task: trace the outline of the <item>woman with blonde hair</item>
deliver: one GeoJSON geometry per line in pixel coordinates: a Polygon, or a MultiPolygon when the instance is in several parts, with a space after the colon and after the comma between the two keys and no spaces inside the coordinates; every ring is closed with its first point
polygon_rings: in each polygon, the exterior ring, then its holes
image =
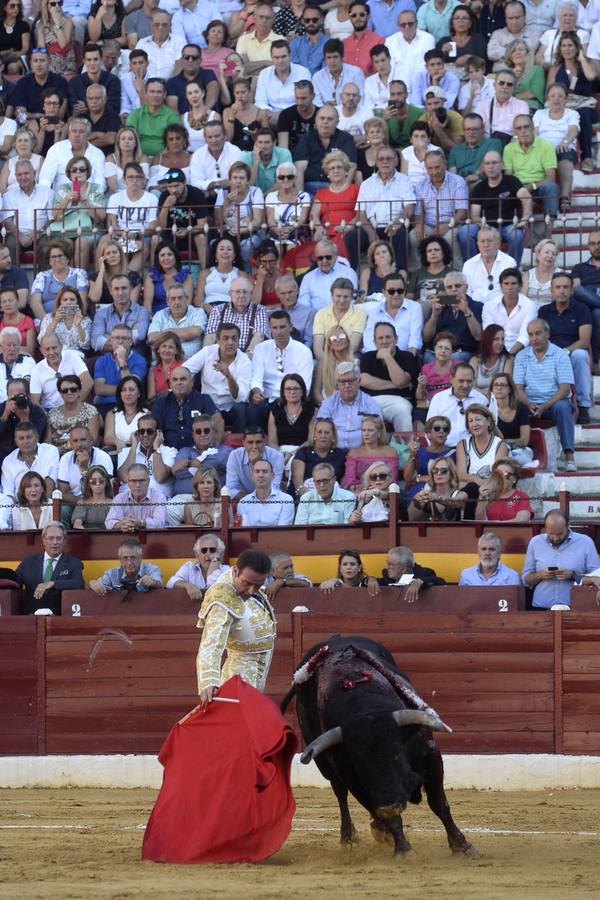
{"type": "Polygon", "coordinates": [[[357,170],[363,181],[375,172],[375,162],[377,153],[381,146],[385,146],[389,145],[389,135],[387,123],[384,119],[374,115],[363,123],[363,129],[367,142],[367,146],[358,149],[357,170]]]}
{"type": "Polygon", "coordinates": [[[337,365],[342,362],[352,362],[354,358],[349,336],[342,326],[336,325],[329,330],[325,336],[323,355],[319,361],[313,382],[313,398],[316,405],[320,406],[324,399],[330,396],[335,392],[337,383],[336,372],[337,365]]]}
{"type": "MultiPolygon", "coordinates": [[[[221,527],[221,506],[220,502],[221,484],[217,470],[212,467],[205,467],[198,470],[192,479],[192,491],[193,499],[185,504],[183,524],[215,528],[221,527]]],[[[229,525],[232,525],[232,516],[231,507],[229,507],[229,525]]]]}
{"type": "Polygon", "coordinates": [[[341,255],[347,254],[343,240],[343,235],[349,222],[355,218],[355,206],[360,186],[352,182],[351,177],[352,164],[346,153],[341,150],[335,149],[326,154],[323,160],[322,168],[330,183],[328,187],[319,189],[315,195],[311,212],[311,221],[314,225],[314,239],[318,241],[326,237],[335,242],[341,255]]]}
{"type": "Polygon", "coordinates": [[[60,3],[55,0],[41,0],[40,14],[35,26],[35,40],[37,48],[45,48],[48,54],[49,70],[53,74],[77,73],[77,63],[74,38],[74,25],[72,17],[65,14],[60,3]]]}
{"type": "Polygon", "coordinates": [[[397,272],[394,252],[391,244],[384,240],[377,240],[370,244],[367,253],[367,265],[361,273],[359,285],[360,290],[368,297],[374,294],[383,294],[383,282],[386,275],[397,272]]]}
{"type": "Polygon", "coordinates": [[[29,127],[21,127],[16,130],[14,137],[14,154],[4,161],[0,174],[0,193],[4,193],[8,188],[17,184],[15,171],[16,163],[24,161],[30,161],[34,169],[36,181],[44,159],[40,154],[35,152],[36,146],[36,136],[29,127]]]}
{"type": "Polygon", "coordinates": [[[365,522],[387,521],[389,517],[389,487],[393,480],[393,474],[392,467],[385,461],[375,461],[363,472],[362,481],[362,487],[358,494],[358,501],[356,509],[351,513],[348,524],[359,524],[365,522]]]}
{"type": "Polygon", "coordinates": [[[536,244],[533,255],[534,261],[534,266],[528,270],[523,272],[523,278],[522,293],[537,303],[538,307],[552,302],[551,287],[552,276],[557,269],[556,261],[559,252],[559,248],[555,241],[545,237],[536,244]]]}
{"type": "Polygon", "coordinates": [[[460,521],[463,509],[468,499],[467,494],[459,488],[460,482],[455,465],[449,457],[443,457],[432,462],[426,484],[414,497],[408,508],[409,521],[460,521]]]}
{"type": "Polygon", "coordinates": [[[111,279],[116,275],[123,275],[127,277],[131,287],[129,296],[133,303],[138,303],[141,286],[141,279],[139,273],[128,269],[124,251],[120,243],[108,234],[100,239],[96,253],[97,263],[97,271],[91,274],[88,298],[91,303],[101,305],[111,304],[113,300],[110,290],[111,279]]]}
{"type": "Polygon", "coordinates": [[[140,164],[147,179],[149,175],[149,162],[147,156],[142,152],[139,137],[137,131],[134,127],[125,125],[119,129],[116,136],[114,152],[107,156],[105,166],[105,174],[108,187],[107,192],[109,196],[125,188],[124,175],[125,164],[132,162],[140,164]]]}
{"type": "Polygon", "coordinates": [[[545,75],[543,67],[534,62],[534,57],[526,42],[521,39],[515,39],[506,47],[504,59],[506,66],[514,72],[516,82],[514,97],[526,101],[532,113],[542,107],[544,103],[545,83],[545,75]]]}
{"type": "Polygon", "coordinates": [[[384,422],[381,417],[373,415],[363,415],[361,421],[361,444],[350,449],[347,455],[345,473],[342,482],[342,487],[358,493],[362,487],[362,477],[364,473],[375,462],[386,462],[391,468],[393,481],[398,481],[399,467],[398,455],[395,450],[390,446],[384,422]]]}

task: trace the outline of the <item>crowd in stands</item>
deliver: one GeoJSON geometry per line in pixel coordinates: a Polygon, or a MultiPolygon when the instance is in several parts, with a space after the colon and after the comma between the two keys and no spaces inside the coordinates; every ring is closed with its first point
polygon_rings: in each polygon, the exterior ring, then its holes
{"type": "Polygon", "coordinates": [[[182,525],[221,528],[221,489],[231,496],[230,525],[382,523],[389,518],[389,494],[400,486],[401,519],[529,521],[532,503],[517,486],[522,467],[535,466],[530,429],[546,419],[559,428],[562,468],[575,472],[574,423],[590,423],[591,375],[600,364],[600,230],[589,234],[589,257],[569,271],[556,270],[558,247],[551,237],[553,221],[570,209],[574,167],[593,172],[592,139],[600,65],[600,4],[595,0],[549,3],[386,0],[324,2],[239,0],[98,0],[42,0],[41,5],[7,1],[0,33],[0,139],[3,243],[0,247],[0,520],[10,530],[43,529],[51,519],[51,492],[61,490],[64,526],[125,532],[182,525]],[[524,247],[535,248],[530,270],[522,272],[524,247]]]}

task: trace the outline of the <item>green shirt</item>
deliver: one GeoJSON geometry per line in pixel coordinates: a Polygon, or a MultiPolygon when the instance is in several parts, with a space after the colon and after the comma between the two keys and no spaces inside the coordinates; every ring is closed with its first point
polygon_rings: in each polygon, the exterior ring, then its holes
{"type": "Polygon", "coordinates": [[[545,75],[544,70],[539,64],[534,64],[529,71],[517,84],[515,90],[515,95],[527,91],[531,92],[535,96],[526,100],[531,110],[536,110],[544,107],[545,91],[545,75]]]}
{"type": "Polygon", "coordinates": [[[142,152],[151,157],[164,151],[163,131],[170,124],[181,124],[180,116],[176,111],[164,105],[154,114],[150,112],[148,106],[144,105],[135,109],[128,115],[126,124],[135,127],[139,135],[142,152]]]}
{"type": "Polygon", "coordinates": [[[516,139],[504,147],[503,160],[507,172],[514,175],[525,185],[542,182],[546,179],[546,169],[557,169],[556,151],[550,142],[536,136],[531,146],[525,151],[516,139]]]}
{"type": "Polygon", "coordinates": [[[477,172],[483,160],[485,154],[490,151],[496,151],[502,154],[503,147],[501,142],[494,138],[482,139],[480,144],[473,148],[469,147],[465,142],[455,145],[451,148],[448,159],[448,165],[451,170],[456,169],[457,173],[463,177],[477,172]]]}
{"type": "MultiPolygon", "coordinates": [[[[276,184],[276,169],[281,163],[288,162],[292,162],[292,156],[289,149],[275,146],[269,163],[266,167],[261,159],[258,165],[255,184],[266,194],[276,184]]],[[[242,154],[242,160],[252,169],[254,162],[254,155],[252,151],[247,151],[242,154]]]]}
{"type": "Polygon", "coordinates": [[[413,123],[421,118],[425,112],[424,109],[407,104],[408,112],[404,121],[401,126],[396,117],[387,120],[390,142],[391,146],[397,148],[402,149],[410,145],[409,132],[410,128],[413,123]]]}

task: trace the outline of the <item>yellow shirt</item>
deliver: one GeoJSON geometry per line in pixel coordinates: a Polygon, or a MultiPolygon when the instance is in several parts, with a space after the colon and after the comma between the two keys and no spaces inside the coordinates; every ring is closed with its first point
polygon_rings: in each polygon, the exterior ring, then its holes
{"type": "Polygon", "coordinates": [[[236,45],[236,52],[241,55],[245,55],[250,62],[271,62],[271,43],[282,38],[272,30],[269,35],[262,40],[258,39],[254,32],[249,32],[240,36],[236,45]]]}
{"type": "MultiPolygon", "coordinates": [[[[449,124],[447,131],[450,137],[455,138],[460,137],[464,137],[463,117],[457,112],[453,110],[446,110],[448,114],[449,124]]],[[[419,118],[419,121],[428,121],[428,114],[426,113],[419,118]]],[[[434,131],[431,141],[437,145],[436,136],[434,131]]]]}
{"type": "Polygon", "coordinates": [[[313,326],[313,335],[324,335],[332,328],[336,326],[343,327],[349,337],[354,332],[363,333],[365,329],[367,318],[365,310],[352,304],[349,309],[339,321],[334,314],[332,306],[326,307],[319,310],[315,316],[313,326]]]}

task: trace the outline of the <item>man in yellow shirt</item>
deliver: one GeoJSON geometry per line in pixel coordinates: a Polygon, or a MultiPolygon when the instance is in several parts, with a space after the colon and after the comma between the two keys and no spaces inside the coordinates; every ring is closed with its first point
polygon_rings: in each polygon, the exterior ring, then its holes
{"type": "Polygon", "coordinates": [[[272,64],[271,53],[271,43],[281,37],[272,30],[275,15],[272,8],[269,4],[263,3],[256,7],[253,17],[256,24],[254,31],[243,34],[239,37],[236,46],[236,52],[241,56],[244,66],[246,76],[251,77],[272,64]]]}
{"type": "Polygon", "coordinates": [[[317,359],[321,359],[324,353],[325,341],[325,336],[332,327],[341,326],[349,336],[352,351],[356,352],[360,347],[364,330],[366,326],[366,314],[364,310],[354,305],[353,300],[354,289],[351,281],[347,278],[339,277],[333,283],[331,287],[332,302],[330,306],[320,309],[316,314],[313,325],[313,353],[317,359]]]}

